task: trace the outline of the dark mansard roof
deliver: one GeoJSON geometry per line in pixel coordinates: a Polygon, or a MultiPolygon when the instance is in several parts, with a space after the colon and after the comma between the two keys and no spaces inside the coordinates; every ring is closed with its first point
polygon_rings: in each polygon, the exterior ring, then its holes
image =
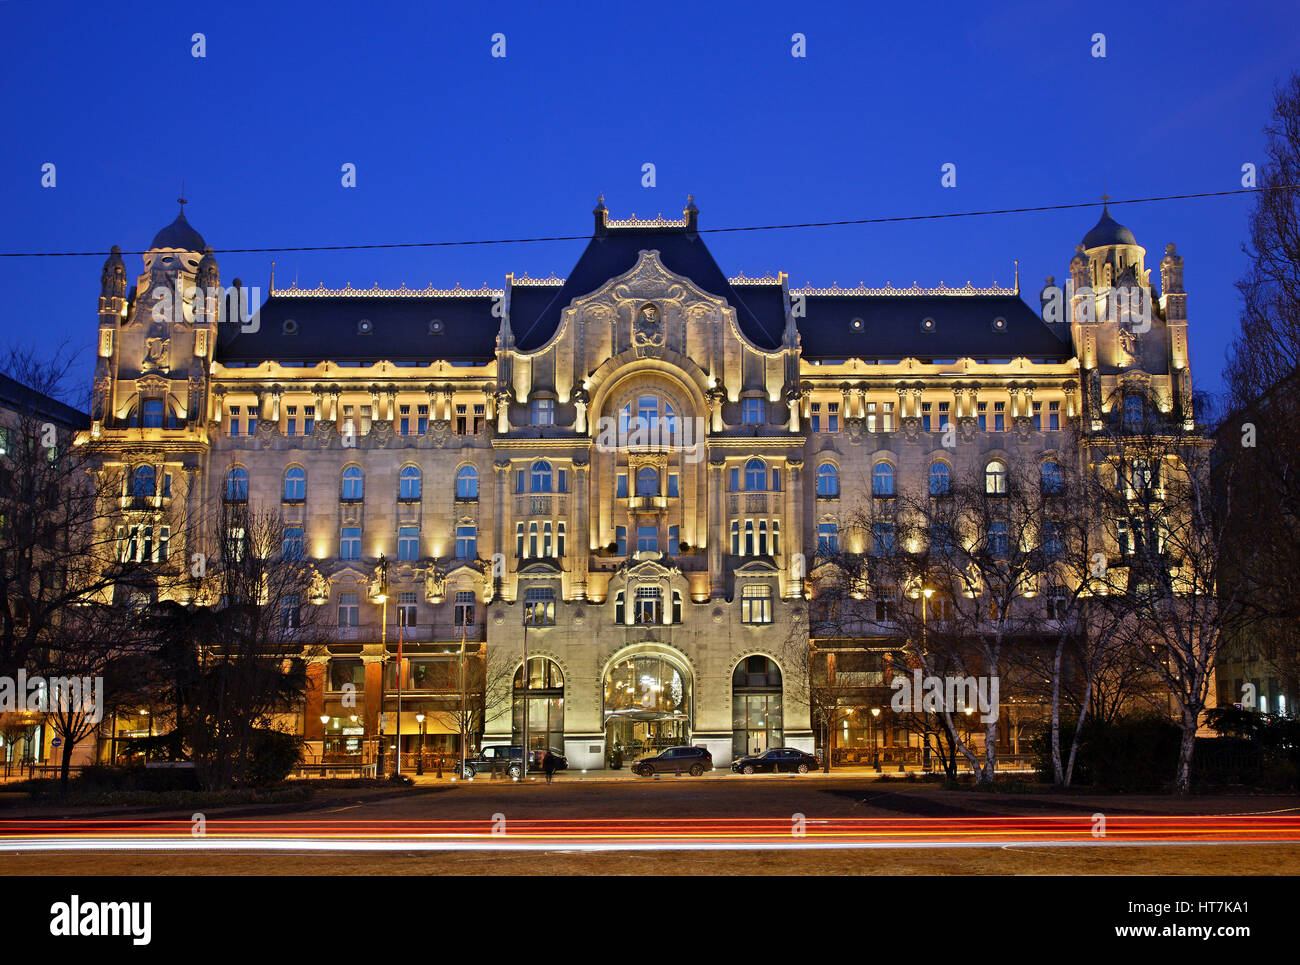
{"type": "MultiPolygon", "coordinates": [[[[219,338],[216,360],[225,363],[411,360],[485,363],[493,358],[499,322],[491,313],[495,291],[485,290],[396,294],[275,292],[262,305],[257,333],[246,333],[231,325],[219,338]]],[[[1049,326],[1015,293],[901,294],[835,289],[805,291],[806,316],[798,320],[803,356],[811,360],[926,358],[999,359],[1024,356],[1038,360],[1065,359],[1074,353],[1063,326],[1049,326]]],[[[723,298],[734,308],[742,334],[761,349],[778,349],[784,330],[784,306],[780,284],[730,283],[698,233],[687,224],[603,226],[598,228],[562,285],[514,284],[510,294],[510,319],[518,350],[535,351],[554,335],[565,307],[634,267],[642,250],[656,250],[665,268],[690,279],[703,291],[723,298]]]]}

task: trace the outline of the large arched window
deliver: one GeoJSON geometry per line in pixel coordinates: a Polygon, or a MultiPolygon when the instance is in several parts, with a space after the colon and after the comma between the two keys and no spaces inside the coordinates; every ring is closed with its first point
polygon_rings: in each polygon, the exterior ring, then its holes
{"type": "Polygon", "coordinates": [[[232,502],[247,502],[248,496],[248,471],[242,467],[233,467],[227,475],[225,490],[225,500],[232,502]]]}
{"type": "Polygon", "coordinates": [[[467,465],[459,469],[456,476],[456,499],[478,499],[478,474],[475,467],[467,465]]]}
{"type": "Polygon", "coordinates": [[[552,491],[552,468],[550,463],[544,460],[540,460],[532,464],[530,480],[530,491],[534,493],[548,493],[552,491]]]}
{"type": "Polygon", "coordinates": [[[150,466],[139,466],[134,470],[131,493],[135,500],[142,500],[155,495],[156,489],[156,477],[154,468],[150,466]]]}
{"type": "Polygon", "coordinates": [[[420,468],[409,465],[402,468],[399,475],[399,500],[417,500],[421,498],[422,484],[422,476],[420,468]]]}
{"type": "Polygon", "coordinates": [[[889,462],[881,462],[876,464],[873,470],[873,495],[878,497],[895,496],[895,474],[894,467],[889,462]]]}
{"type": "Polygon", "coordinates": [[[637,471],[635,487],[635,494],[639,497],[659,496],[659,473],[651,467],[643,467],[637,471]]]}
{"type": "Polygon", "coordinates": [[[544,657],[531,657],[527,663],[527,675],[522,666],[515,672],[513,686],[512,744],[522,744],[524,717],[524,697],[527,696],[528,742],[530,752],[543,752],[548,749],[564,752],[564,680],[562,671],[556,662],[544,657]]]}
{"type": "Polygon", "coordinates": [[[929,492],[931,496],[940,496],[947,495],[950,491],[951,474],[948,464],[941,461],[931,464],[929,475],[929,492]]]}
{"type": "Polygon", "coordinates": [[[1057,495],[1061,493],[1064,485],[1064,479],[1061,465],[1054,460],[1048,460],[1041,466],[1041,484],[1043,493],[1047,495],[1057,495]]]}
{"type": "Polygon", "coordinates": [[[774,661],[762,654],[745,657],[735,667],[732,680],[733,702],[733,755],[738,757],[750,754],[760,754],[783,745],[782,674],[774,661]]]}
{"type": "Polygon", "coordinates": [[[746,492],[761,491],[766,491],[767,485],[767,477],[766,466],[762,460],[757,458],[747,461],[745,468],[745,488],[746,492]]]}
{"type": "Polygon", "coordinates": [[[818,466],[816,475],[817,495],[823,497],[835,497],[839,495],[839,482],[838,469],[834,464],[827,462],[818,466]]]}
{"type": "Polygon", "coordinates": [[[1007,494],[1008,481],[1006,464],[1000,460],[994,459],[987,464],[985,474],[986,494],[999,496],[1007,494]]]}
{"type": "Polygon", "coordinates": [[[283,485],[283,500],[293,502],[305,500],[306,476],[305,470],[301,467],[294,466],[285,470],[283,485]]]}
{"type": "Polygon", "coordinates": [[[364,475],[362,469],[357,466],[347,466],[342,475],[341,499],[351,501],[358,501],[364,498],[364,475]]]}

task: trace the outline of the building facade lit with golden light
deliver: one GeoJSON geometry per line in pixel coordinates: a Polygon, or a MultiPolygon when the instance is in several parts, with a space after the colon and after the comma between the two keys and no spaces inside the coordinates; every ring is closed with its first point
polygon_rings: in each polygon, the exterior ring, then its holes
{"type": "MultiPolygon", "coordinates": [[[[571,767],[604,767],[616,746],[625,757],[681,742],[709,747],[716,765],[759,748],[820,746],[806,696],[793,692],[786,637],[807,609],[806,579],[821,551],[871,552],[871,534],[845,531],[847,514],[926,480],[937,463],[954,472],[1012,457],[1067,458],[1076,419],[1099,420],[1110,398],[1130,387],[1172,409],[1190,396],[1181,259],[1170,246],[1160,267],[1163,292],[1151,330],[1135,339],[1106,314],[1104,298],[1124,280],[1148,286],[1144,248],[1106,212],[1069,262],[1074,289],[1091,288],[1099,310],[1084,314],[1068,301],[1061,322],[1047,321],[1012,288],[791,288],[785,275],[727,278],[707,250],[691,203],[680,220],[613,220],[600,202],[591,241],[566,279],[506,275],[500,287],[475,289],[273,289],[246,323],[224,321],[192,288],[220,285],[217,257],[182,215],[154,239],[134,286],[117,250],[104,266],[92,424],[83,441],[126,478],[120,546],[123,557],[187,566],[194,546],[169,518],[206,519],[223,499],[238,498],[279,512],[287,553],[303,553],[320,574],[312,600],[332,625],[327,652],[312,659],[308,699],[296,722],[312,751],[336,759],[372,754],[376,734],[398,730],[396,649],[402,640],[402,750],[454,750],[457,728],[445,711],[456,698],[462,635],[475,659],[529,669],[489,702],[477,744],[520,741],[522,688],[527,685],[530,744],[564,751],[571,767]],[[158,314],[159,290],[181,293],[169,313],[158,314]],[[382,564],[387,599],[376,602],[382,564]]],[[[830,740],[838,750],[907,741],[888,727],[868,733],[846,723],[830,740]]],[[[845,660],[843,673],[874,683],[874,667],[845,660]]]]}

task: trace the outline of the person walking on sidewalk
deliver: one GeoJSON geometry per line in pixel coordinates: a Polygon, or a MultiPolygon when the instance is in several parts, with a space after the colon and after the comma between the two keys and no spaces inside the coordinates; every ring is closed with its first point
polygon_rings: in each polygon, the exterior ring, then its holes
{"type": "Polygon", "coordinates": [[[553,777],[557,766],[557,762],[554,754],[548,749],[543,758],[542,766],[545,774],[547,783],[552,783],[553,777]]]}

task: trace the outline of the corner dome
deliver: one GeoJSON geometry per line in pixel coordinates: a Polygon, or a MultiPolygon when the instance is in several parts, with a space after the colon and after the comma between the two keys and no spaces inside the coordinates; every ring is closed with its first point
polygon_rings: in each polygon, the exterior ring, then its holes
{"type": "Polygon", "coordinates": [[[1082,243],[1085,250],[1106,246],[1121,245],[1137,245],[1136,239],[1129,229],[1116,221],[1110,216],[1108,205],[1104,207],[1102,216],[1095,226],[1085,235],[1082,243]]]}
{"type": "Polygon", "coordinates": [[[196,252],[202,252],[207,247],[203,237],[187,222],[182,208],[176,219],[169,225],[158,232],[155,236],[150,246],[150,250],[168,248],[196,252]]]}

